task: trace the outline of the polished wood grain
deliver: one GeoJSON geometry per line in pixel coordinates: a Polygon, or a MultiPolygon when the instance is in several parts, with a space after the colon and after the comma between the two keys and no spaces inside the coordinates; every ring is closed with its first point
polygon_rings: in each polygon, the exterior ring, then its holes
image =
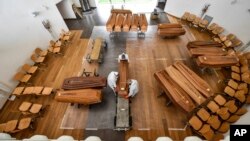
{"type": "Polygon", "coordinates": [[[91,53],[90,58],[92,60],[98,60],[100,56],[102,45],[102,43],[103,39],[101,38],[97,38],[97,40],[96,38],[93,46],[93,49],[91,53]]]}
{"type": "Polygon", "coordinates": [[[79,89],[77,90],[72,90],[62,91],[64,90],[57,91],[57,93],[55,97],[55,100],[59,101],[59,102],[74,103],[86,105],[94,104],[99,103],[103,100],[102,99],[101,89],[79,89]]]}

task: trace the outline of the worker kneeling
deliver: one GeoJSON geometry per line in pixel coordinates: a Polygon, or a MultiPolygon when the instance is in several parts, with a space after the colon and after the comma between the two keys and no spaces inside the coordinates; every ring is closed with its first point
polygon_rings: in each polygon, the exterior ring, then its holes
{"type": "Polygon", "coordinates": [[[118,72],[114,71],[113,71],[109,73],[107,80],[107,82],[109,86],[114,92],[115,94],[116,92],[115,93],[116,88],[116,84],[118,77],[118,72]]]}
{"type": "MultiPolygon", "coordinates": [[[[109,86],[114,92],[116,95],[116,89],[117,85],[116,85],[118,77],[118,72],[113,71],[109,73],[107,80],[109,82],[107,82],[109,86]]],[[[129,93],[126,97],[126,98],[130,97],[134,97],[139,91],[139,85],[137,80],[131,79],[129,83],[129,93]]]]}
{"type": "Polygon", "coordinates": [[[127,98],[130,97],[134,97],[139,91],[139,85],[137,80],[131,79],[129,86],[129,93],[127,97],[127,98]]]}

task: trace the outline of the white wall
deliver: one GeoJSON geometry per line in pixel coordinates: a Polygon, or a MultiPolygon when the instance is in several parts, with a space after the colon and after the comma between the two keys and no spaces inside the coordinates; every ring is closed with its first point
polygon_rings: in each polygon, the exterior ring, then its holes
{"type": "Polygon", "coordinates": [[[238,0],[235,4],[231,4],[232,0],[206,0],[208,1],[200,0],[167,0],[167,2],[165,8],[165,12],[166,12],[175,16],[180,17],[182,16],[185,11],[188,11],[197,15],[200,15],[202,9],[206,3],[212,4],[211,5],[206,14],[213,17],[213,21],[211,22],[215,22],[217,23],[226,29],[225,33],[233,33],[239,37],[243,42],[243,43],[247,43],[250,39],[250,13],[247,11],[250,7],[250,1],[248,0],[238,0]]]}
{"type": "Polygon", "coordinates": [[[74,4],[78,7],[81,7],[80,1],[78,0],[72,0],[74,4]]]}
{"type": "Polygon", "coordinates": [[[90,7],[97,7],[97,1],[99,0],[88,0],[89,2],[90,7]]]}
{"type": "Polygon", "coordinates": [[[76,19],[76,16],[72,8],[72,4],[74,3],[73,0],[62,0],[61,2],[57,4],[58,10],[59,10],[61,14],[64,19],[76,19]]]}
{"type": "Polygon", "coordinates": [[[55,1],[47,0],[0,0],[0,18],[1,16],[0,25],[0,32],[1,30],[0,39],[0,81],[13,88],[16,86],[17,82],[13,81],[12,79],[15,73],[19,71],[20,67],[25,63],[31,63],[30,57],[35,48],[39,46],[44,49],[48,49],[49,40],[58,38],[60,33],[61,29],[68,29],[59,12],[55,4],[55,1]],[[53,34],[51,35],[43,26],[41,21],[47,19],[50,21],[53,34]],[[38,11],[39,15],[37,17],[33,17],[31,13],[34,11],[38,11]],[[47,7],[48,9],[44,8],[47,7]]]}

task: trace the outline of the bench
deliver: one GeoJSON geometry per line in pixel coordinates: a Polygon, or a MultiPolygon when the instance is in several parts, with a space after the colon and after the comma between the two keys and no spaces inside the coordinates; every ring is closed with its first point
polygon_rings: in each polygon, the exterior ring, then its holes
{"type": "Polygon", "coordinates": [[[96,40],[95,38],[94,44],[92,48],[92,52],[86,56],[88,57],[86,58],[89,63],[91,63],[93,61],[98,61],[98,63],[102,63],[103,55],[102,57],[103,53],[103,48],[106,48],[107,46],[106,40],[105,42],[102,38],[97,38],[96,40]]]}

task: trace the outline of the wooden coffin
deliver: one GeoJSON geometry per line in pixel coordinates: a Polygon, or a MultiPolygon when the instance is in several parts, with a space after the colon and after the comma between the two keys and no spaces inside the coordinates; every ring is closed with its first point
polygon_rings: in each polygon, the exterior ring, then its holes
{"type": "Polygon", "coordinates": [[[187,80],[200,92],[203,96],[207,98],[214,95],[214,93],[210,85],[194,72],[189,68],[181,62],[175,62],[174,65],[174,67],[178,69],[187,80]]]}
{"type": "Polygon", "coordinates": [[[238,58],[235,56],[199,56],[196,61],[198,66],[209,67],[224,67],[236,65],[238,62],[238,58]]]}
{"type": "Polygon", "coordinates": [[[182,28],[166,28],[164,29],[158,29],[158,35],[168,37],[174,37],[182,35],[184,35],[186,31],[182,28]]]}
{"type": "Polygon", "coordinates": [[[129,32],[131,26],[132,16],[131,14],[127,14],[125,17],[123,24],[123,32],[129,32]]]}
{"type": "Polygon", "coordinates": [[[190,97],[199,105],[203,103],[206,99],[205,98],[195,87],[196,86],[193,86],[185,76],[181,74],[181,72],[177,70],[174,66],[170,66],[166,68],[165,69],[165,70],[168,74],[172,80],[176,82],[188,95],[190,97]]]}
{"type": "Polygon", "coordinates": [[[203,47],[201,48],[191,48],[190,47],[189,52],[192,57],[202,56],[200,55],[211,56],[223,56],[227,55],[227,51],[224,49],[216,47],[203,47]]]}
{"type": "Polygon", "coordinates": [[[177,23],[160,23],[162,24],[158,24],[158,29],[171,28],[182,28],[182,25],[177,23]]]}
{"type": "Polygon", "coordinates": [[[128,94],[128,74],[129,76],[128,67],[128,61],[126,60],[120,60],[119,67],[119,75],[117,83],[117,87],[116,89],[119,96],[126,97],[128,94]]]}
{"type": "Polygon", "coordinates": [[[132,11],[131,10],[123,9],[112,9],[111,12],[113,14],[132,14],[132,11]]]}
{"type": "Polygon", "coordinates": [[[112,32],[116,21],[116,15],[118,14],[111,14],[106,24],[106,29],[108,32],[112,32]]]}
{"type": "Polygon", "coordinates": [[[175,82],[172,80],[165,70],[164,70],[154,73],[154,76],[156,80],[157,80],[161,87],[164,91],[167,96],[169,97],[172,102],[183,110],[187,112],[191,112],[196,106],[185,91],[175,82]]]}
{"type": "Polygon", "coordinates": [[[140,14],[139,24],[141,32],[146,32],[147,30],[148,25],[147,20],[145,14],[140,14]]]}
{"type": "Polygon", "coordinates": [[[76,77],[66,78],[63,83],[62,88],[62,89],[69,90],[79,89],[94,88],[100,88],[100,89],[104,87],[106,87],[107,83],[106,77],[102,77],[100,76],[98,77],[91,76],[87,77],[76,77]]]}
{"type": "Polygon", "coordinates": [[[189,42],[187,45],[187,48],[192,48],[207,47],[220,47],[224,46],[220,43],[213,41],[191,41],[193,42],[189,42]]]}
{"type": "Polygon", "coordinates": [[[138,30],[139,18],[138,14],[133,14],[131,26],[131,29],[129,30],[133,31],[137,31],[138,30]]]}
{"type": "Polygon", "coordinates": [[[114,31],[117,32],[121,32],[122,26],[124,19],[125,18],[123,14],[118,14],[116,18],[115,26],[114,31]]]}
{"type": "Polygon", "coordinates": [[[102,99],[101,90],[99,89],[82,89],[78,90],[73,90],[61,91],[57,91],[55,98],[55,100],[59,101],[60,102],[76,103],[81,104],[88,105],[93,104],[100,103],[102,99]]]}

